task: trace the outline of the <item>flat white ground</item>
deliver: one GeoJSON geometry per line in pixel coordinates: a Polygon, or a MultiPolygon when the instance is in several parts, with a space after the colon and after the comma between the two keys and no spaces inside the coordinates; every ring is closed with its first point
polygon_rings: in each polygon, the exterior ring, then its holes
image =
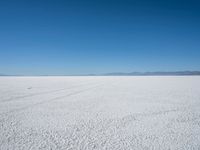
{"type": "Polygon", "coordinates": [[[0,77],[0,150],[45,149],[66,149],[77,150],[94,149],[105,150],[125,150],[132,149],[141,150],[145,149],[168,150],[168,149],[187,150],[200,149],[200,77],[196,76],[178,77],[162,77],[156,76],[150,77],[0,77]]]}

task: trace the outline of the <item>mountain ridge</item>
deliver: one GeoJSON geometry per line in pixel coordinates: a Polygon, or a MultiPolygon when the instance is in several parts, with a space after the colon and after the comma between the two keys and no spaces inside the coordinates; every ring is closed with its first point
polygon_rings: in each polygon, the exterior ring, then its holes
{"type": "Polygon", "coordinates": [[[184,76],[191,75],[200,75],[200,71],[157,71],[153,72],[128,72],[130,73],[119,72],[107,73],[103,75],[112,76],[151,76],[156,75],[154,76],[158,75],[165,76],[175,75],[173,76],[180,75],[184,76]]]}
{"type": "Polygon", "coordinates": [[[200,75],[200,71],[148,71],[146,72],[115,72],[99,74],[74,74],[68,75],[70,74],[66,75],[13,75],[0,73],[0,76],[185,76],[200,75]]]}

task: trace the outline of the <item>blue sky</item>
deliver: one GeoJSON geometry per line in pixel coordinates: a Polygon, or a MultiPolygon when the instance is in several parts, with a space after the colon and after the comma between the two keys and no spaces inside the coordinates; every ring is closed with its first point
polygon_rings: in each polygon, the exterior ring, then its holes
{"type": "Polygon", "coordinates": [[[2,0],[0,3],[0,73],[11,74],[36,75],[56,75],[97,73],[118,72],[147,71],[163,71],[200,70],[200,2],[193,0],[167,0],[163,1],[159,0],[33,0],[2,0]]]}

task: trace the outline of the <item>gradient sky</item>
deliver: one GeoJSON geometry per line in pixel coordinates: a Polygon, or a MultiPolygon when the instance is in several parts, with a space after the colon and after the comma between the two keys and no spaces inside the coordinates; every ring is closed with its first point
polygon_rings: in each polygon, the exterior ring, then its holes
{"type": "Polygon", "coordinates": [[[11,74],[36,75],[55,75],[96,73],[119,72],[146,71],[165,71],[200,70],[200,1],[188,0],[0,0],[0,73],[11,74]]]}

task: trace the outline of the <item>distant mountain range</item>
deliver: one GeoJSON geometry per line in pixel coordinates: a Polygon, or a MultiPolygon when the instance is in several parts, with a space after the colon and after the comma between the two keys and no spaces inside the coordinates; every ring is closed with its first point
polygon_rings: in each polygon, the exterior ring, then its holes
{"type": "Polygon", "coordinates": [[[135,72],[125,73],[121,72],[107,73],[103,75],[110,76],[172,76],[170,75],[175,76],[182,75],[180,76],[195,75],[200,75],[200,71],[176,71],[164,72],[161,71],[157,72],[135,72]]]}
{"type": "Polygon", "coordinates": [[[8,75],[2,74],[0,72],[0,76],[6,76],[8,75]]]}
{"type": "MultiPolygon", "coordinates": [[[[101,74],[84,74],[74,75],[70,75],[71,76],[185,76],[200,75],[200,71],[172,71],[168,72],[162,71],[159,71],[155,72],[128,72],[130,73],[118,72],[109,73],[101,74]]],[[[14,75],[0,74],[0,76],[27,76],[25,75],[14,75]]],[[[37,75],[40,76],[54,76],[52,75],[37,75]]],[[[65,75],[61,75],[64,76],[65,76],[65,75]]],[[[67,76],[70,76],[68,75],[66,75],[67,76]]],[[[59,76],[58,74],[57,76],[59,76]]]]}

